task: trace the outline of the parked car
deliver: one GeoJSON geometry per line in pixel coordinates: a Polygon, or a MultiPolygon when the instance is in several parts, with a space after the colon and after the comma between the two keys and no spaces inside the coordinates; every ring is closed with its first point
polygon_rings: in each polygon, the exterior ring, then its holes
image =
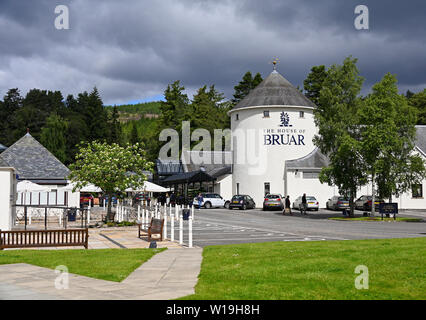
{"type": "Polygon", "coordinates": [[[326,202],[326,208],[330,210],[344,210],[349,208],[349,199],[345,197],[337,195],[338,196],[334,196],[326,202]]]}
{"type": "Polygon", "coordinates": [[[81,195],[80,193],[80,206],[88,206],[89,204],[90,203],[93,208],[94,204],[94,199],[93,195],[89,194],[82,193],[81,195]]]}
{"type": "Polygon", "coordinates": [[[263,209],[264,211],[270,208],[274,208],[276,209],[283,210],[284,206],[283,201],[281,194],[267,194],[264,199],[263,205],[263,209]]]}
{"type": "Polygon", "coordinates": [[[141,202],[148,199],[149,195],[148,197],[148,194],[139,193],[137,194],[133,197],[133,200],[136,202],[141,202]]]}
{"type": "MultiPolygon", "coordinates": [[[[367,211],[371,211],[372,207],[372,196],[368,195],[364,195],[360,197],[355,201],[355,209],[360,210],[367,211]]],[[[380,203],[384,203],[384,201],[385,200],[376,198],[375,201],[375,211],[378,211],[379,209],[379,205],[380,203]]]]}
{"type": "MultiPolygon", "coordinates": [[[[317,199],[313,196],[306,196],[307,204],[307,210],[313,210],[318,211],[319,209],[319,203],[317,199]]],[[[302,196],[298,196],[300,197],[296,198],[292,205],[293,209],[297,209],[299,210],[301,209],[302,201],[302,196]]]]}
{"type": "Polygon", "coordinates": [[[242,210],[245,210],[251,208],[255,208],[255,203],[253,199],[248,195],[234,195],[231,200],[229,205],[229,209],[238,208],[242,210]]]}
{"type": "MultiPolygon", "coordinates": [[[[225,208],[229,205],[229,201],[227,201],[220,196],[219,194],[211,193],[202,193],[203,199],[203,203],[202,201],[201,207],[208,209],[216,207],[225,207],[225,208]]],[[[198,200],[198,196],[195,196],[193,200],[193,204],[195,208],[199,208],[198,200]]]]}

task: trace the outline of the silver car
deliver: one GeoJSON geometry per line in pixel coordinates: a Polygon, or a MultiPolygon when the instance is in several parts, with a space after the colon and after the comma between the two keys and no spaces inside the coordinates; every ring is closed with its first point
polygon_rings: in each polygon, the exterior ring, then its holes
{"type": "MultiPolygon", "coordinates": [[[[318,211],[319,209],[319,203],[317,199],[313,196],[306,196],[307,206],[307,210],[313,210],[318,211]]],[[[293,203],[293,209],[297,209],[300,210],[302,205],[302,196],[298,196],[293,203]]]]}
{"type": "Polygon", "coordinates": [[[344,210],[349,208],[349,201],[347,198],[337,195],[339,196],[334,196],[330,199],[328,200],[326,204],[326,208],[330,210],[344,210]]]}
{"type": "Polygon", "coordinates": [[[267,194],[264,199],[263,205],[263,209],[264,211],[270,208],[279,209],[279,210],[283,210],[284,206],[283,201],[281,194],[267,194]]]}

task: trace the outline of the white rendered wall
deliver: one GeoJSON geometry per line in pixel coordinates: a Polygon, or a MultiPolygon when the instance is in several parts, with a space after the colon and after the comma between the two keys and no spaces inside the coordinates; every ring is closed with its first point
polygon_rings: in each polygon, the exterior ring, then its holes
{"type": "Polygon", "coordinates": [[[239,183],[239,193],[251,195],[256,203],[256,207],[262,207],[264,196],[264,182],[270,182],[270,192],[284,194],[284,171],[285,161],[301,158],[314,150],[312,139],[317,132],[314,121],[312,108],[302,107],[270,106],[266,107],[253,107],[242,110],[238,109],[230,113],[233,139],[232,143],[233,157],[233,170],[232,193],[237,194],[237,183],[239,183]],[[297,139],[288,145],[265,145],[265,134],[284,134],[284,140],[287,134],[294,135],[297,139]],[[281,112],[286,112],[289,116],[289,127],[280,127],[281,121],[281,112]],[[269,111],[269,118],[264,117],[264,111],[269,111]],[[304,111],[304,118],[299,117],[299,111],[304,111]],[[303,135],[303,141],[298,141],[298,135],[303,135]],[[239,120],[235,120],[237,113],[239,120]],[[237,139],[241,135],[244,139],[237,139]],[[278,132],[286,129],[286,132],[278,132]]]}
{"type": "Polygon", "coordinates": [[[13,205],[15,201],[16,185],[14,169],[10,168],[0,168],[0,229],[4,231],[11,230],[13,226],[13,222],[15,217],[15,208],[13,205]]]}
{"type": "Polygon", "coordinates": [[[232,174],[228,174],[220,177],[217,180],[214,187],[214,192],[220,194],[225,200],[229,200],[231,199],[233,195],[232,190],[232,174]]]}

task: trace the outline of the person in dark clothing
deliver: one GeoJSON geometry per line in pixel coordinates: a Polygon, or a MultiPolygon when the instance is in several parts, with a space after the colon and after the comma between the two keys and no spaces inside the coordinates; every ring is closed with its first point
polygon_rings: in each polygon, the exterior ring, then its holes
{"type": "Polygon", "coordinates": [[[307,207],[307,203],[306,196],[305,192],[302,197],[301,212],[301,213],[306,215],[307,207]]]}
{"type": "Polygon", "coordinates": [[[283,214],[286,213],[290,213],[288,214],[292,215],[291,209],[290,205],[291,206],[290,200],[288,195],[285,199],[285,208],[283,214]]]}
{"type": "Polygon", "coordinates": [[[171,206],[172,206],[174,207],[176,203],[176,196],[174,192],[173,192],[170,197],[170,202],[171,206]]]}

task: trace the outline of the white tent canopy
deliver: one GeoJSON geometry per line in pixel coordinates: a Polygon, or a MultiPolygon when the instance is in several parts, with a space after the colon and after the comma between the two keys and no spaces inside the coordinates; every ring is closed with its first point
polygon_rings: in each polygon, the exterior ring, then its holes
{"type": "Polygon", "coordinates": [[[124,191],[128,192],[169,192],[169,189],[163,187],[148,181],[145,181],[143,186],[135,189],[129,188],[124,191]]]}
{"type": "Polygon", "coordinates": [[[24,181],[19,181],[17,184],[17,192],[48,192],[51,190],[48,187],[40,185],[37,184],[27,180],[22,180],[24,181]]]}
{"type": "MultiPolygon", "coordinates": [[[[76,191],[85,192],[102,192],[102,189],[92,184],[88,184],[79,190],[76,191]]],[[[74,182],[70,182],[68,185],[63,187],[62,189],[68,190],[72,190],[74,188],[75,184],[74,182]]]]}

